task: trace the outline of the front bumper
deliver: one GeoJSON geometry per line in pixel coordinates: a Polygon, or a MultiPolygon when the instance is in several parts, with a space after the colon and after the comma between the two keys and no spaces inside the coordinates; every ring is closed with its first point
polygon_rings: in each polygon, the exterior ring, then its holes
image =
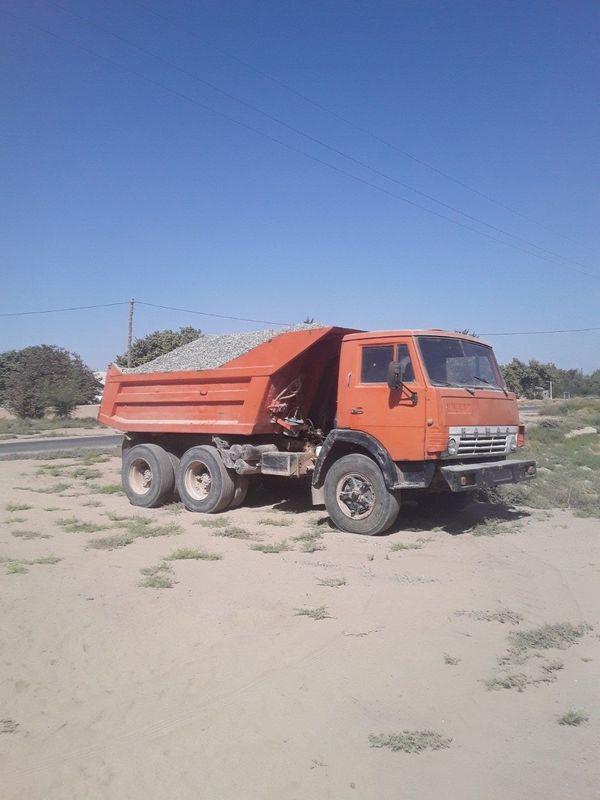
{"type": "Polygon", "coordinates": [[[452,492],[471,491],[475,489],[483,489],[503,484],[514,483],[534,478],[536,474],[536,462],[523,460],[504,460],[506,461],[459,464],[452,464],[439,468],[442,474],[452,492]]]}

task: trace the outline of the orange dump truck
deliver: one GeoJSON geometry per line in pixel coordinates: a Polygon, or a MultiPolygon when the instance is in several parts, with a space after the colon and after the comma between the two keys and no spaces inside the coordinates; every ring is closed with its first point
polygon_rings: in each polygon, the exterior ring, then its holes
{"type": "Polygon", "coordinates": [[[133,505],[155,507],[169,501],[176,491],[188,510],[213,513],[241,506],[254,475],[275,475],[296,479],[310,476],[314,503],[324,503],[334,525],[345,531],[370,535],[385,531],[397,519],[402,495],[433,502],[464,503],[476,489],[533,478],[536,462],[506,458],[523,445],[524,429],[519,423],[516,395],[507,391],[491,347],[476,338],[438,330],[357,331],[335,327],[315,327],[278,334],[216,368],[180,371],[124,372],[114,365],[109,368],[99,418],[104,424],[125,432],[122,473],[124,490],[133,505]]]}

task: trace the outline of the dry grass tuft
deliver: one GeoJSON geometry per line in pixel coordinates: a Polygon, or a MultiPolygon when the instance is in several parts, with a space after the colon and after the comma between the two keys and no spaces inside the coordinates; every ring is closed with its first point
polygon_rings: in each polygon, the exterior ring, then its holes
{"type": "Polygon", "coordinates": [[[319,585],[328,587],[337,588],[347,585],[347,581],[345,577],[333,577],[331,578],[320,579],[318,582],[319,585]]]}
{"type": "Polygon", "coordinates": [[[296,616],[306,616],[316,621],[331,618],[328,612],[327,606],[322,606],[317,608],[299,608],[295,609],[296,616]]]}
{"type": "Polygon", "coordinates": [[[251,545],[251,549],[257,551],[267,554],[274,554],[283,552],[292,549],[286,540],[281,540],[283,541],[273,543],[259,544],[255,544],[251,545]]]}
{"type": "Polygon", "coordinates": [[[589,632],[593,630],[592,626],[586,623],[575,625],[569,622],[546,624],[537,628],[524,631],[511,632],[509,636],[514,649],[519,652],[530,650],[543,650],[552,648],[565,649],[575,644],[589,632]]]}
{"type": "Polygon", "coordinates": [[[34,507],[28,504],[16,503],[7,503],[5,506],[5,510],[10,513],[14,513],[15,512],[31,510],[34,507]]]}
{"type": "Polygon", "coordinates": [[[422,549],[423,544],[419,542],[411,543],[400,542],[392,543],[390,550],[393,552],[408,550],[415,550],[422,549]]]}
{"type": "Polygon", "coordinates": [[[380,748],[386,747],[395,752],[400,751],[412,754],[419,754],[426,750],[439,750],[449,748],[452,741],[451,738],[444,737],[439,733],[428,730],[405,730],[400,733],[382,734],[370,734],[369,739],[371,747],[380,748]]]}
{"type": "Polygon", "coordinates": [[[171,588],[175,585],[172,576],[172,568],[167,564],[163,562],[150,567],[140,569],[143,578],[139,585],[146,588],[155,588],[159,589],[166,588],[171,588]]]}
{"type": "Polygon", "coordinates": [[[223,559],[222,554],[212,553],[196,548],[179,548],[164,559],[168,561],[179,560],[201,560],[214,561],[223,559]]]}
{"type": "Polygon", "coordinates": [[[232,525],[227,525],[225,526],[218,526],[212,531],[210,535],[225,538],[230,538],[244,540],[252,539],[252,534],[243,528],[232,525]]]}
{"type": "Polygon", "coordinates": [[[589,721],[589,716],[584,712],[579,710],[571,709],[560,716],[557,720],[558,724],[570,726],[579,726],[589,721]]]}

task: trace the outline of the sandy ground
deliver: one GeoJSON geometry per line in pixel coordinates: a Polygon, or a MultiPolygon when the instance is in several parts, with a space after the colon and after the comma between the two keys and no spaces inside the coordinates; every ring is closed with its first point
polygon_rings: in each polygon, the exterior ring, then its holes
{"type": "MultiPolygon", "coordinates": [[[[487,538],[467,531],[495,510],[481,505],[459,518],[429,515],[406,506],[392,535],[372,539],[332,531],[323,511],[311,509],[302,494],[290,502],[258,493],[250,506],[225,515],[254,536],[249,541],[217,537],[204,516],[170,508],[136,513],[181,526],[181,534],[142,539],[117,550],[86,549],[87,543],[108,533],[67,533],[56,520],[74,514],[83,521],[109,523],[105,513],[134,514],[123,495],[99,495],[90,482],[77,478],[61,495],[14,487],[49,488],[66,479],[34,475],[43,461],[0,462],[0,556],[27,561],[53,553],[60,563],[29,565],[26,573],[8,574],[0,563],[0,770],[3,800],[60,800],[88,798],[126,800],[288,800],[343,798],[411,800],[539,798],[558,800],[600,798],[600,541],[598,520],[577,519],[565,512],[503,511],[505,533],[487,538]],[[507,652],[509,632],[563,621],[590,623],[595,628],[569,649],[534,652],[524,665],[502,668],[496,660],[507,652]],[[412,754],[371,747],[368,735],[404,731],[430,729],[452,739],[449,749],[412,754]],[[182,546],[200,547],[222,555],[222,561],[172,561],[176,583],[172,589],[142,588],[140,572],[182,546]],[[536,680],[556,658],[563,664],[548,683],[529,684],[524,690],[487,690],[484,681],[518,671],[536,680]],[[323,534],[318,551],[304,554],[293,538],[316,524],[323,534]],[[572,707],[587,712],[590,722],[576,728],[557,724],[558,716],[572,707]],[[249,548],[253,542],[275,542],[286,538],[296,549],[268,555],[249,548]],[[519,626],[477,618],[502,609],[523,615],[519,626]],[[329,617],[319,620],[297,615],[296,609],[326,606],[329,617]],[[26,529],[51,538],[21,539],[12,534],[26,529]],[[421,549],[392,551],[398,542],[420,544],[421,549]],[[321,585],[321,579],[346,578],[339,588],[321,585]],[[30,504],[33,508],[9,512],[6,503],[30,504]],[[258,524],[264,518],[288,524],[258,524]]],[[[103,465],[100,484],[116,482],[119,465],[116,458],[103,465]]]]}

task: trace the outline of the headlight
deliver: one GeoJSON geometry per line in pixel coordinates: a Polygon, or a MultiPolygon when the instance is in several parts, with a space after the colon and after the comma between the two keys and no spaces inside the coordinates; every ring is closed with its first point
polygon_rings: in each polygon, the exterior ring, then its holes
{"type": "Polygon", "coordinates": [[[448,441],[447,451],[449,455],[454,455],[457,453],[458,447],[458,443],[456,439],[451,437],[448,441]]]}
{"type": "Polygon", "coordinates": [[[509,451],[514,453],[517,449],[517,437],[514,433],[509,436],[508,443],[509,451]]]}

